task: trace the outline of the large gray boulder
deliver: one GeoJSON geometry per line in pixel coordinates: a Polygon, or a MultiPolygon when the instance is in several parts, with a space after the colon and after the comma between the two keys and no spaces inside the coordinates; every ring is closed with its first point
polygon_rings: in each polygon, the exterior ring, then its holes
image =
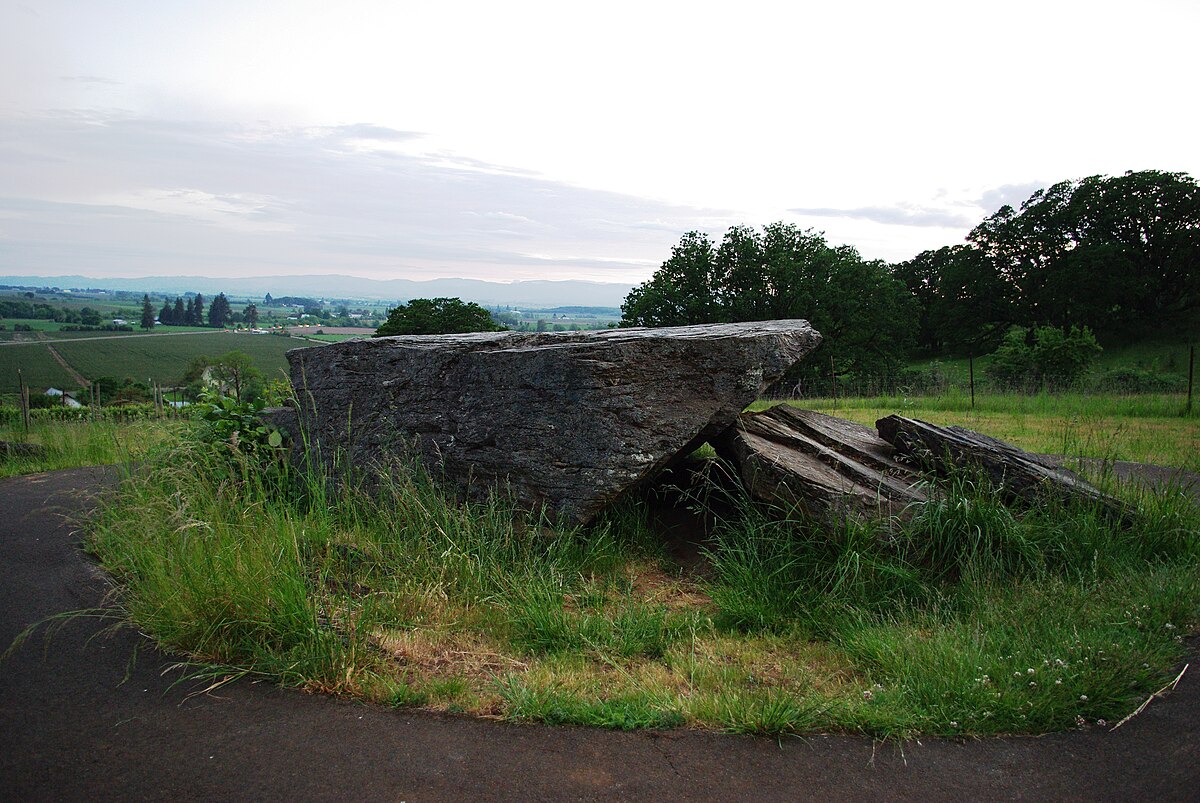
{"type": "Polygon", "coordinates": [[[529,334],[509,332],[432,336],[399,336],[292,350],[287,354],[299,408],[275,419],[281,426],[304,430],[304,440],[325,462],[387,470],[413,447],[433,474],[477,497],[500,483],[525,507],[543,506],[560,521],[583,524],[620,495],[729,427],[747,404],[820,343],[820,335],[804,320],[638,329],[529,334]]]}

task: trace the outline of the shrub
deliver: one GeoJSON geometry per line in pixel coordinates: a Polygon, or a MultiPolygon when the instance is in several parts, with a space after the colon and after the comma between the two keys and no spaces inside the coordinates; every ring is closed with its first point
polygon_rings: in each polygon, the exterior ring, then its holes
{"type": "Polygon", "coordinates": [[[228,444],[233,450],[249,454],[282,448],[282,435],[279,430],[269,426],[259,417],[263,404],[256,401],[241,401],[205,391],[200,393],[200,401],[196,406],[197,418],[200,422],[199,437],[202,442],[228,444]]]}
{"type": "Polygon", "coordinates": [[[1072,327],[1068,330],[1047,326],[1029,330],[1022,327],[1012,327],[993,354],[991,362],[985,370],[988,376],[998,384],[1008,387],[1031,386],[1046,386],[1059,389],[1076,385],[1087,373],[1101,349],[1090,329],[1086,327],[1072,327]]]}

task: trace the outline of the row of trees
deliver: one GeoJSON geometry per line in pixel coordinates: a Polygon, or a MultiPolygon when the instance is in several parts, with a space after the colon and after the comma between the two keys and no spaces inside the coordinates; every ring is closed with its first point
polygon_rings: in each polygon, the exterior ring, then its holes
{"type": "Polygon", "coordinates": [[[101,311],[87,306],[78,309],[57,306],[41,302],[33,302],[16,299],[0,299],[0,319],[9,318],[50,320],[59,322],[89,326],[100,326],[103,320],[101,311]]]}
{"type": "Polygon", "coordinates": [[[886,382],[916,346],[928,355],[985,355],[1005,343],[1009,368],[1038,376],[1064,360],[1045,356],[1073,349],[1072,361],[1085,360],[1099,340],[1116,343],[1167,330],[1191,339],[1200,334],[1200,187],[1188,174],[1147,171],[1061,182],[1033,194],[1018,211],[1006,205],[973,229],[965,244],[928,251],[897,265],[863,259],[853,247],[829,245],[821,234],[784,223],[769,224],[760,231],[742,225],[729,229],[719,245],[700,232],[686,233],[653,277],[630,293],[622,307],[622,325],[660,326],[789,318],[807,318],[826,337],[818,353],[801,364],[810,379],[833,370],[838,374],[886,382]]]}
{"type": "MultiPolygon", "coordinates": [[[[184,302],[183,297],[177,297],[172,303],[168,298],[157,314],[157,322],[162,325],[177,326],[201,326],[224,327],[234,323],[245,323],[253,328],[258,325],[258,313],[256,304],[248,304],[240,314],[234,313],[228,300],[224,293],[219,293],[205,312],[205,300],[202,294],[198,293],[184,302]]],[[[143,299],[141,326],[145,329],[153,328],[155,321],[155,312],[149,296],[145,295],[143,299]]]]}

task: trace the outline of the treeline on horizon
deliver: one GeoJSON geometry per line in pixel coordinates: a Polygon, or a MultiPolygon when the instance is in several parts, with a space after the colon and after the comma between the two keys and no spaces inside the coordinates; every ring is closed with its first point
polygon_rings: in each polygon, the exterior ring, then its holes
{"type": "Polygon", "coordinates": [[[863,259],[852,246],[829,246],[822,234],[780,222],[756,230],[748,226],[730,227],[719,244],[700,231],[686,233],[652,279],[633,289],[622,307],[622,325],[661,326],[805,317],[826,337],[819,351],[803,363],[796,380],[834,373],[848,379],[887,382],[911,357],[962,357],[989,354],[1022,338],[1035,350],[1037,334],[1058,331],[1057,341],[1074,341],[1082,355],[1096,342],[1109,347],[1157,336],[1192,341],[1200,328],[1200,188],[1190,174],[1132,170],[1120,176],[1095,176],[1061,182],[1032,194],[1018,210],[1006,205],[982,221],[961,244],[927,251],[899,264],[863,259]]]}
{"type": "MultiPolygon", "coordinates": [[[[201,326],[224,327],[234,323],[245,323],[252,327],[257,326],[258,318],[257,304],[249,303],[241,313],[235,313],[224,293],[218,293],[205,312],[205,300],[202,294],[197,293],[184,301],[183,296],[177,296],[173,303],[167,299],[157,314],[157,322],[162,325],[175,326],[201,326]]],[[[143,328],[152,328],[154,321],[154,310],[148,294],[143,299],[143,328]]]]}

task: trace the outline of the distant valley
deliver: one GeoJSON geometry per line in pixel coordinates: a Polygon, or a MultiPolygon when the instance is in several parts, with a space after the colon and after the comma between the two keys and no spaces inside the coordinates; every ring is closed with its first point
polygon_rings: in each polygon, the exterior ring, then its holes
{"type": "Polygon", "coordinates": [[[163,276],[132,278],[96,278],[77,275],[53,276],[0,276],[0,285],[69,288],[86,288],[172,294],[199,292],[210,296],[220,292],[241,297],[263,296],[267,293],[277,296],[304,296],[389,301],[405,301],[415,298],[456,297],[484,305],[530,306],[538,309],[565,306],[620,307],[631,289],[630,285],[572,280],[555,281],[537,280],[507,283],[457,278],[445,278],[422,281],[404,279],[380,280],[330,274],[264,277],[220,278],[197,276],[163,276]]]}

